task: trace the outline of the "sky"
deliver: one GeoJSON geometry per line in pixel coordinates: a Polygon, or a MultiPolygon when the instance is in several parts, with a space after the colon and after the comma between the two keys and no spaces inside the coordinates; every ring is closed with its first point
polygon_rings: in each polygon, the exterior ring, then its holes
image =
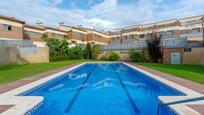
{"type": "Polygon", "coordinates": [[[204,15],[204,0],[0,0],[0,15],[15,17],[24,21],[30,24],[35,24],[39,22],[43,23],[44,25],[53,27],[58,25],[59,22],[63,22],[66,25],[73,26],[82,25],[83,27],[94,28],[98,30],[112,30],[117,28],[131,25],[144,24],[163,20],[188,17],[191,16],[204,15]]]}

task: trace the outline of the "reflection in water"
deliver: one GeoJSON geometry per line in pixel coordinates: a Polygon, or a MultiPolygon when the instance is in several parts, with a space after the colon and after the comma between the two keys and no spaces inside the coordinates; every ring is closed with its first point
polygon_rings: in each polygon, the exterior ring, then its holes
{"type": "Polygon", "coordinates": [[[81,73],[83,74],[69,74],[69,79],[71,80],[75,80],[87,77],[87,74],[85,73],[81,73]]]}

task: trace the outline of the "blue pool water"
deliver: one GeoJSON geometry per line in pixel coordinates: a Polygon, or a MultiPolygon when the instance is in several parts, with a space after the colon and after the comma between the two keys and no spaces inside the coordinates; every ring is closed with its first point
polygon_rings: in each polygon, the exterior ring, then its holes
{"type": "MultiPolygon", "coordinates": [[[[72,71],[65,74],[57,79],[34,90],[25,95],[28,96],[43,96],[44,100],[43,105],[37,110],[32,114],[37,115],[157,115],[157,108],[159,103],[158,96],[168,96],[183,95],[183,94],[145,75],[144,74],[121,63],[115,63],[113,64],[86,64],[72,71]]],[[[170,113],[165,110],[163,113],[170,113]]]]}

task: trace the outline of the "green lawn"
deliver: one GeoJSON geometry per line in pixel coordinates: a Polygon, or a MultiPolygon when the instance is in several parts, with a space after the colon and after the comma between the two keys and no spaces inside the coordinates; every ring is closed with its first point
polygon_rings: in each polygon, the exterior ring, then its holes
{"type": "Polygon", "coordinates": [[[174,75],[182,78],[194,81],[199,83],[204,84],[204,66],[194,65],[177,65],[163,64],[147,63],[137,63],[137,64],[145,66],[152,69],[159,70],[159,71],[174,75]]]}
{"type": "Polygon", "coordinates": [[[49,70],[58,68],[69,65],[81,62],[90,61],[96,61],[94,60],[69,60],[67,61],[63,61],[55,62],[45,63],[29,64],[16,65],[12,65],[0,66],[0,84],[3,84],[20,79],[31,76],[31,75],[35,75],[49,70]]]}

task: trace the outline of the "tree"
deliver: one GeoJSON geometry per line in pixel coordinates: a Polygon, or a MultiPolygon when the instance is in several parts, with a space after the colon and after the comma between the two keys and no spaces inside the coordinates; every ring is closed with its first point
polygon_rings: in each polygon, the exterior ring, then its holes
{"type": "Polygon", "coordinates": [[[91,59],[97,59],[100,49],[99,45],[95,44],[92,45],[91,54],[92,54],[91,59]]]}
{"type": "Polygon", "coordinates": [[[91,48],[92,50],[91,45],[92,44],[88,43],[87,44],[85,48],[85,52],[84,57],[86,59],[92,59],[92,55],[91,48]]]}
{"type": "Polygon", "coordinates": [[[146,40],[148,49],[148,51],[150,59],[151,60],[154,62],[158,62],[158,60],[162,58],[161,49],[160,43],[161,41],[161,36],[158,37],[157,32],[153,32],[152,35],[152,39],[148,39],[146,40]]]}

